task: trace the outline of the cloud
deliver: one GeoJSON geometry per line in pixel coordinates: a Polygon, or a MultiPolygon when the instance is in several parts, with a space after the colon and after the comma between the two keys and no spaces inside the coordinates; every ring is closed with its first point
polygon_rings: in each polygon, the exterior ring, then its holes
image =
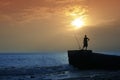
{"type": "Polygon", "coordinates": [[[76,3],[72,3],[75,1],[71,0],[72,1],[64,0],[18,0],[20,1],[16,0],[10,0],[12,1],[6,0],[1,0],[0,3],[0,14],[2,18],[1,17],[0,21],[4,20],[5,22],[5,18],[9,23],[9,21],[13,22],[11,21],[16,22],[20,22],[29,21],[33,19],[37,19],[43,17],[41,18],[48,16],[48,14],[54,14],[58,13],[59,14],[64,13],[64,10],[70,6],[81,4],[82,5],[83,0],[76,0],[76,3]],[[5,17],[9,17],[9,19],[8,19],[5,17]]]}

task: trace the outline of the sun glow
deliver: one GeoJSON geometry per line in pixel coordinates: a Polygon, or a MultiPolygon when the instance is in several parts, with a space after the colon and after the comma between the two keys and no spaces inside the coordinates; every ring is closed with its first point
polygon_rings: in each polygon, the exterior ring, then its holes
{"type": "Polygon", "coordinates": [[[81,6],[74,6],[67,8],[66,15],[67,16],[69,16],[70,28],[71,30],[76,29],[78,29],[88,25],[88,14],[87,13],[88,11],[86,7],[81,7],[83,6],[79,7],[81,6]]]}
{"type": "Polygon", "coordinates": [[[84,26],[85,23],[83,19],[81,18],[75,18],[77,19],[73,20],[71,24],[76,28],[80,28],[84,26]]]}

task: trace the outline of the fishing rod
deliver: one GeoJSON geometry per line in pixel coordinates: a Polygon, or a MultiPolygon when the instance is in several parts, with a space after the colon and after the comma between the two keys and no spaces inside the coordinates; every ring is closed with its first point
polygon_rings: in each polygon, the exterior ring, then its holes
{"type": "Polygon", "coordinates": [[[77,48],[81,50],[80,41],[79,43],[80,40],[77,36],[74,30],[74,36],[78,46],[79,47],[77,48]]]}

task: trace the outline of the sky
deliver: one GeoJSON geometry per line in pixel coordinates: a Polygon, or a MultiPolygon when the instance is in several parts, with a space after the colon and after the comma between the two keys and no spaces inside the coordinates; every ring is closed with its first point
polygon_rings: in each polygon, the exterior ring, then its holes
{"type": "Polygon", "coordinates": [[[0,52],[21,52],[42,51],[66,51],[72,49],[76,49],[78,48],[78,44],[76,43],[75,36],[76,35],[80,42],[81,47],[85,33],[90,38],[89,45],[89,49],[91,49],[97,51],[120,51],[120,22],[120,10],[119,6],[120,4],[120,0],[0,0],[0,52]],[[76,30],[71,24],[72,21],[78,17],[83,17],[84,19],[85,25],[81,28],[76,30]]]}

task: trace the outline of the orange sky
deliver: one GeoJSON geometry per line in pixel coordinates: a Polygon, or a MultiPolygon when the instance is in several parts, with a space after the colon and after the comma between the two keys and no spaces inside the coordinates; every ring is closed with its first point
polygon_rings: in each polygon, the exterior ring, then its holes
{"type": "MultiPolygon", "coordinates": [[[[78,32],[80,34],[76,34],[81,37],[79,38],[83,38],[84,34],[88,35],[90,39],[90,49],[101,51],[106,51],[110,50],[113,51],[120,50],[120,35],[119,37],[120,31],[120,22],[119,24],[120,18],[120,10],[119,6],[120,4],[120,0],[18,0],[0,0],[0,47],[0,51],[29,51],[65,51],[69,49],[76,49],[77,47],[76,43],[73,36],[73,31],[69,30],[70,26],[71,27],[70,23],[73,18],[70,14],[76,10],[77,9],[76,13],[82,15],[86,15],[87,20],[86,21],[86,27],[81,28],[78,32]]],[[[82,39],[81,40],[80,42],[82,42],[82,39]]]]}

